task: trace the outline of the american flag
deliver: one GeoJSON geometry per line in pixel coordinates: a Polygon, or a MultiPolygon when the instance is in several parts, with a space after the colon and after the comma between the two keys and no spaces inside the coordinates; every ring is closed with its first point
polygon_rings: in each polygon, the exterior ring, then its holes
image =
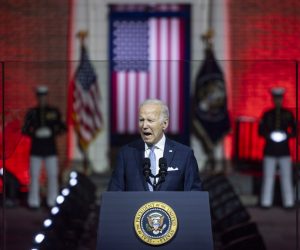
{"type": "Polygon", "coordinates": [[[78,137],[81,149],[86,149],[89,144],[96,136],[103,126],[103,121],[102,114],[100,108],[100,93],[98,87],[97,81],[97,77],[88,55],[86,48],[83,45],[81,48],[81,57],[79,65],[75,74],[73,92],[73,96],[72,109],[73,107],[72,117],[78,137]]]}
{"type": "Polygon", "coordinates": [[[185,49],[186,43],[186,38],[185,21],[181,16],[175,15],[182,10],[181,5],[162,5],[157,7],[155,12],[148,13],[148,16],[142,15],[133,16],[131,12],[145,11],[142,6],[136,8],[132,7],[125,7],[121,5],[110,10],[116,15],[111,15],[111,51],[112,65],[111,70],[112,96],[112,132],[119,134],[134,134],[138,132],[138,107],[140,103],[149,98],[155,98],[163,100],[169,107],[170,111],[170,119],[168,132],[174,134],[181,133],[183,129],[184,87],[184,65],[183,61],[186,57],[185,49]],[[121,18],[118,17],[118,13],[122,13],[121,18]],[[168,13],[165,17],[162,13],[168,13]]]}

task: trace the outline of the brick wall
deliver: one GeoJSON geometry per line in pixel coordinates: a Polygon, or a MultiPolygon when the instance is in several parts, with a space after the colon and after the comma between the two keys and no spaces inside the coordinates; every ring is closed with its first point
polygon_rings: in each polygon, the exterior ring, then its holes
{"type": "MultiPolygon", "coordinates": [[[[43,84],[49,86],[49,102],[59,107],[65,119],[66,112],[66,105],[68,77],[68,47],[69,1],[53,0],[20,0],[16,1],[12,0],[6,0],[1,2],[0,7],[0,61],[4,63],[4,87],[6,120],[11,119],[16,119],[19,123],[19,128],[23,120],[24,114],[28,107],[35,105],[35,97],[34,90],[37,85],[43,84]]],[[[66,158],[66,152],[65,135],[59,139],[59,149],[61,162],[64,163],[66,158]]],[[[18,166],[6,166],[8,167],[17,168],[26,166],[27,160],[21,157],[18,166]]],[[[2,87],[0,93],[2,97],[2,87]]]]}
{"type": "MultiPolygon", "coordinates": [[[[300,2],[296,0],[281,1],[279,0],[246,0],[240,1],[230,0],[228,10],[230,33],[230,57],[234,60],[231,64],[232,105],[231,109],[234,120],[241,115],[246,116],[250,116],[258,119],[264,110],[272,105],[269,90],[272,86],[284,86],[287,91],[284,102],[284,105],[296,111],[296,65],[295,60],[300,60],[300,2]]],[[[257,135],[257,131],[253,131],[253,136],[256,136],[255,155],[261,156],[261,146],[261,142],[257,135]]]]}

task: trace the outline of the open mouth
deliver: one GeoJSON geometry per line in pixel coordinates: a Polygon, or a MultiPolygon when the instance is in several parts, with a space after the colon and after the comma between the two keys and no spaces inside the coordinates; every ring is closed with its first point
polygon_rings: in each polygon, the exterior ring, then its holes
{"type": "Polygon", "coordinates": [[[143,132],[144,136],[147,137],[151,136],[153,134],[149,132],[143,132]]]}

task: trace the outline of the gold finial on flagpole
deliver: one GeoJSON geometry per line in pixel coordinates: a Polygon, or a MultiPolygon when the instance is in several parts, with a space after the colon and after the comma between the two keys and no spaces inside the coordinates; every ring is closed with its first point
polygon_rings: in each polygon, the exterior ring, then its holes
{"type": "Polygon", "coordinates": [[[205,44],[207,49],[208,48],[212,48],[213,45],[212,40],[212,39],[214,35],[214,33],[212,29],[209,29],[206,33],[202,34],[201,37],[202,40],[205,44]]]}
{"type": "Polygon", "coordinates": [[[83,46],[86,37],[88,36],[88,32],[85,30],[80,30],[76,35],[76,37],[80,39],[81,46],[82,44],[83,46]]]}

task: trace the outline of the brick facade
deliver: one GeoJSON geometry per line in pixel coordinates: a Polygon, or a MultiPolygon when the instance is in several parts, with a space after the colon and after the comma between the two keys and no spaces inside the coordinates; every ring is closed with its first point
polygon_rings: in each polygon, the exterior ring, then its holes
{"type": "MultiPolygon", "coordinates": [[[[296,111],[296,60],[300,60],[300,2],[296,0],[281,1],[279,0],[267,0],[263,1],[255,0],[249,0],[237,1],[233,0],[229,2],[228,10],[230,33],[230,57],[233,61],[231,63],[231,88],[233,106],[231,111],[234,119],[240,116],[250,116],[258,119],[264,110],[272,105],[269,89],[274,86],[282,86],[287,89],[284,101],[284,105],[296,111]]],[[[253,150],[254,155],[261,159],[261,152],[262,142],[257,136],[256,129],[252,134],[255,138],[253,142],[255,146],[253,150]]]]}
{"type": "MultiPolygon", "coordinates": [[[[47,0],[43,1],[35,0],[30,1],[24,0],[12,1],[14,0],[7,0],[0,3],[0,60],[4,65],[4,82],[4,107],[7,125],[10,119],[14,119],[18,122],[14,129],[16,134],[20,132],[20,127],[23,121],[24,114],[29,106],[35,105],[35,96],[34,92],[35,86],[42,84],[49,86],[49,102],[59,107],[65,119],[66,115],[66,109],[68,74],[68,64],[65,62],[68,60],[69,4],[70,1],[52,0],[47,0]]],[[[59,149],[61,162],[64,163],[66,159],[66,139],[64,135],[59,140],[59,149]]],[[[26,167],[28,159],[21,158],[17,161],[15,161],[11,164],[7,161],[7,168],[18,168],[22,166],[26,167]]],[[[6,144],[17,144],[9,139],[20,140],[20,136],[10,137],[7,133],[8,139],[6,144]]],[[[1,95],[2,97],[3,83],[1,79],[1,95]]],[[[27,142],[21,141],[24,145],[24,147],[28,147],[27,142]]],[[[27,150],[25,148],[23,154],[26,154],[27,150]]],[[[12,148],[7,145],[7,150],[12,148]]],[[[7,152],[11,157],[11,152],[7,152]]]]}

